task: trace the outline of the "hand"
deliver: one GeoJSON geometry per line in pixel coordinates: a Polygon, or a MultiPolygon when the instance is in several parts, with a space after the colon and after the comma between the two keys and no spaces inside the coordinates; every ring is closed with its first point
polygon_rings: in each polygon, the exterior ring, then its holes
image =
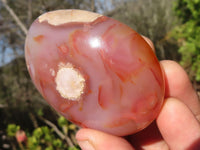
{"type": "MultiPolygon", "coordinates": [[[[197,95],[190,82],[186,73],[176,62],[170,61],[165,60],[160,62],[163,68],[165,76],[165,87],[166,85],[165,101],[161,111],[156,120],[148,127],[142,131],[124,138],[111,135],[98,131],[90,129],[83,129],[79,130],[76,136],[78,142],[80,146],[83,150],[107,150],[105,149],[114,150],[135,150],[133,149],[142,150],[200,150],[200,104],[197,95]]],[[[152,48],[153,48],[153,43],[144,37],[152,48]]]]}

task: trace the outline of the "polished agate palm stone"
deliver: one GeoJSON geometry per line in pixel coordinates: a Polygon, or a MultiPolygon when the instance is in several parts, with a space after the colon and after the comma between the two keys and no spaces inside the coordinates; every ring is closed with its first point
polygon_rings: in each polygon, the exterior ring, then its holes
{"type": "Polygon", "coordinates": [[[94,13],[80,10],[60,10],[42,14],[31,26],[26,39],[25,48],[25,53],[27,66],[32,79],[35,85],[46,101],[56,110],[72,122],[82,127],[95,129],[120,136],[131,134],[139,131],[148,126],[157,116],[162,106],[164,94],[164,81],[161,67],[153,51],[146,41],[137,33],[129,27],[122,23],[111,18],[94,13]]]}

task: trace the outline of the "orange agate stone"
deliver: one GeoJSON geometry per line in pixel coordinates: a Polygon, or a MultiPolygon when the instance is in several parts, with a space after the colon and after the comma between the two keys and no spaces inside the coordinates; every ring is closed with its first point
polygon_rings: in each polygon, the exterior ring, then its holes
{"type": "Polygon", "coordinates": [[[132,29],[126,25],[120,22],[102,15],[82,10],[58,10],[56,11],[48,12],[37,18],[31,26],[26,39],[25,48],[25,55],[28,70],[35,85],[46,101],[56,110],[72,122],[82,127],[97,129],[115,135],[122,136],[132,134],[141,130],[148,126],[157,116],[162,106],[164,95],[164,80],[161,67],[152,49],[142,37],[132,29]]]}

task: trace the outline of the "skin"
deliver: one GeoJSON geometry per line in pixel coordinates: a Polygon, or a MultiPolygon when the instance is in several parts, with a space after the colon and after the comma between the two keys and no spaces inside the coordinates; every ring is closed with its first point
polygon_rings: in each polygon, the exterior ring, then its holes
{"type": "MultiPolygon", "coordinates": [[[[133,135],[126,137],[119,137],[115,136],[95,130],[91,129],[81,129],[76,133],[76,138],[82,150],[105,150],[107,147],[110,150],[162,150],[196,150],[200,149],[200,105],[198,97],[190,82],[189,78],[184,70],[180,65],[173,61],[165,60],[160,62],[160,63],[164,70],[166,91],[165,96],[165,101],[161,110],[156,120],[148,127],[142,131],[133,135]]],[[[144,37],[148,44],[154,49],[152,42],[148,38],[144,37]]]]}

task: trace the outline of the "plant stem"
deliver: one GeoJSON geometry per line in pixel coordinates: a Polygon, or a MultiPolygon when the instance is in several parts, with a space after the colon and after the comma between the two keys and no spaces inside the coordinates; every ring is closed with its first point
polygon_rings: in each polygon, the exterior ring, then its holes
{"type": "Polygon", "coordinates": [[[74,147],[74,144],[73,143],[69,137],[64,135],[57,127],[57,126],[48,120],[42,117],[40,117],[40,119],[53,129],[58,136],[62,139],[65,140],[70,147],[74,147]]]}
{"type": "Polygon", "coordinates": [[[28,31],[24,24],[23,24],[19,18],[13,10],[7,3],[7,0],[1,0],[4,6],[13,18],[17,24],[21,29],[24,33],[26,35],[28,31]]]}

